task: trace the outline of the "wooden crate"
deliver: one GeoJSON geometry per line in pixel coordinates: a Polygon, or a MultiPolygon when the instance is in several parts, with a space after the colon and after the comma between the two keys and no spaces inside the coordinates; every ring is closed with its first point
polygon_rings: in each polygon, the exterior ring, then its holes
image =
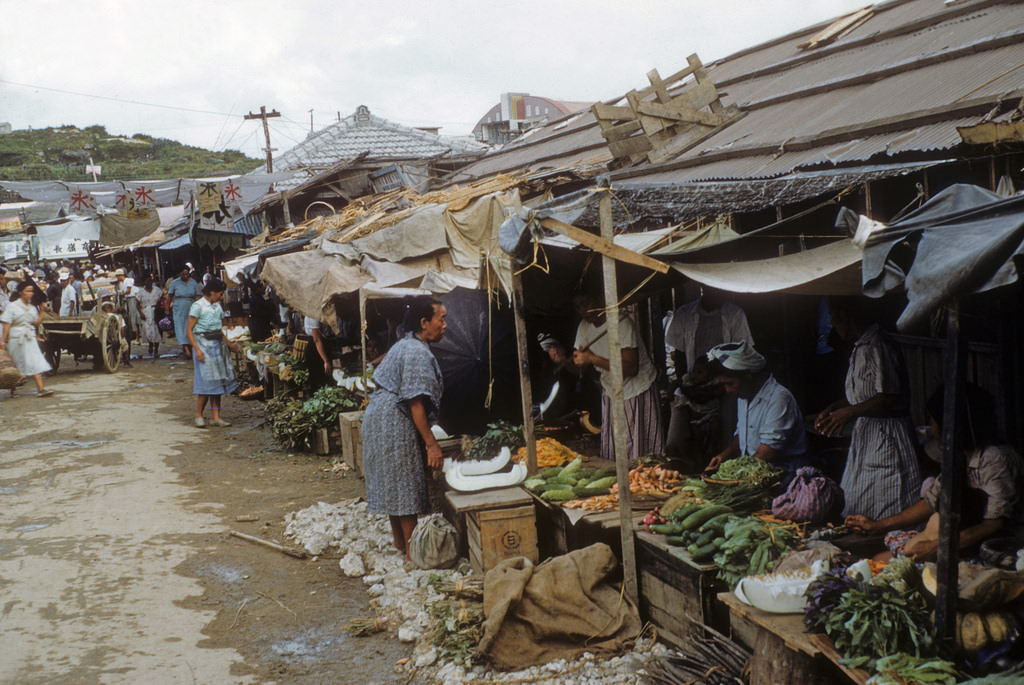
{"type": "Polygon", "coordinates": [[[339,413],[340,444],[343,459],[357,474],[362,475],[362,454],[361,425],[363,414],[362,410],[354,412],[339,413]]]}
{"type": "Polygon", "coordinates": [[[509,508],[483,510],[470,512],[467,516],[467,539],[470,563],[475,573],[482,574],[503,560],[514,557],[525,556],[535,563],[538,559],[536,520],[533,504],[509,508]]]}
{"type": "Polygon", "coordinates": [[[640,531],[636,535],[636,553],[641,616],[657,628],[660,637],[676,647],[685,645],[690,637],[701,634],[703,624],[724,632],[728,629],[729,619],[727,612],[717,601],[716,594],[724,588],[716,579],[717,569],[713,564],[701,564],[693,561],[685,550],[667,545],[664,537],[640,531]],[[685,619],[684,614],[696,623],[685,619]]]}
{"type": "Polygon", "coordinates": [[[467,520],[470,513],[479,511],[531,506],[534,500],[532,495],[519,486],[515,486],[475,492],[462,492],[451,490],[445,491],[442,510],[446,518],[455,527],[458,537],[458,548],[459,554],[468,558],[468,525],[467,520]]]}

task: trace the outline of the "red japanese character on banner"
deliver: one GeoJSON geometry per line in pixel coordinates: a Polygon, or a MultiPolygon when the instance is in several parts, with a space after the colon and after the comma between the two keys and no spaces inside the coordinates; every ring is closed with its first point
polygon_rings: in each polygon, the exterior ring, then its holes
{"type": "Polygon", "coordinates": [[[222,191],[225,204],[232,205],[237,204],[242,199],[242,195],[240,186],[236,185],[233,181],[229,180],[222,187],[222,191]]]}
{"type": "Polygon", "coordinates": [[[135,201],[136,207],[141,208],[148,207],[156,203],[153,196],[154,188],[143,185],[139,185],[135,187],[135,201]]]}
{"type": "Polygon", "coordinates": [[[72,210],[79,211],[87,210],[94,211],[96,208],[96,202],[90,193],[79,188],[75,188],[71,194],[69,203],[72,210]]]}
{"type": "Polygon", "coordinates": [[[132,191],[128,189],[115,192],[115,206],[121,214],[128,214],[136,210],[136,205],[132,191]]]}

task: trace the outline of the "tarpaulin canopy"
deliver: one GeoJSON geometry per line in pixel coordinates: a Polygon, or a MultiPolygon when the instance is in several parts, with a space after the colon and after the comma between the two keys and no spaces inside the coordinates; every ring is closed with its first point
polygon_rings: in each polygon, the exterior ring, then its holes
{"type": "Polygon", "coordinates": [[[147,210],[139,213],[139,216],[130,218],[119,214],[104,214],[100,216],[100,225],[101,229],[99,239],[102,244],[110,247],[126,245],[150,235],[161,226],[160,216],[156,210],[147,210]]]}
{"type": "Polygon", "coordinates": [[[901,286],[905,289],[908,303],[898,321],[898,327],[903,330],[913,327],[951,299],[966,294],[983,292],[1016,282],[1019,277],[1019,263],[1024,253],[1024,195],[1007,198],[974,185],[956,184],[944,190],[901,220],[875,231],[867,237],[863,267],[863,292],[876,298],[901,286]]]}
{"type": "Polygon", "coordinates": [[[45,224],[36,225],[39,258],[44,259],[78,258],[89,257],[89,243],[99,240],[101,236],[101,230],[100,221],[96,218],[75,216],[45,224]]]}
{"type": "Polygon", "coordinates": [[[327,255],[317,249],[280,255],[266,260],[260,278],[271,286],[283,300],[299,312],[335,327],[336,315],[331,303],[334,296],[354,292],[371,280],[370,275],[360,267],[337,255],[327,255]]]}
{"type": "Polygon", "coordinates": [[[818,247],[775,258],[741,261],[719,262],[671,262],[672,267],[689,278],[717,289],[739,293],[757,293],[780,292],[821,295],[860,294],[861,251],[848,238],[818,247]]]}

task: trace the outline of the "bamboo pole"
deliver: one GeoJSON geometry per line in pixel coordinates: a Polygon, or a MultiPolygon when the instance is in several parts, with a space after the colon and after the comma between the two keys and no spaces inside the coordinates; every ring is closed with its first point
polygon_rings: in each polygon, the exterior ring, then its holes
{"type": "MultiPolygon", "coordinates": [[[[612,417],[602,416],[602,422],[612,421],[614,447],[619,500],[620,534],[622,553],[624,591],[635,605],[639,606],[634,534],[632,524],[631,492],[629,486],[629,458],[627,438],[627,426],[624,402],[622,360],[616,267],[616,259],[604,254],[602,260],[607,333],[609,352],[609,371],[612,389],[610,394],[612,417]]],[[[610,192],[606,189],[601,195],[599,207],[602,238],[611,243],[614,233],[610,192]]]]}
{"type": "Polygon", "coordinates": [[[522,281],[517,265],[513,261],[512,272],[513,295],[512,302],[512,308],[514,316],[518,359],[520,366],[520,383],[524,438],[526,443],[528,473],[532,475],[538,472],[536,444],[532,411],[532,387],[528,354],[528,344],[524,313],[524,303],[522,281]]]}

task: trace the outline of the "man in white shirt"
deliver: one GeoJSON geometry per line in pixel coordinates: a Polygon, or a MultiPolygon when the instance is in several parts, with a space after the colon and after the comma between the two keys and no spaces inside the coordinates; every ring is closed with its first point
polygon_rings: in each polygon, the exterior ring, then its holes
{"type": "MultiPolygon", "coordinates": [[[[623,394],[626,412],[628,458],[635,459],[648,454],[664,452],[664,444],[659,397],[655,383],[656,371],[634,324],[627,316],[621,316],[620,329],[623,375],[623,394]]],[[[601,458],[615,460],[610,398],[609,348],[605,313],[595,298],[582,294],[572,298],[577,311],[582,319],[577,330],[572,363],[578,367],[594,366],[600,375],[602,390],[601,458]]]]}
{"type": "Polygon", "coordinates": [[[70,272],[66,272],[61,274],[60,280],[62,285],[61,301],[59,315],[62,317],[77,316],[80,311],[80,301],[78,291],[74,286],[75,280],[74,274],[70,272]]]}

